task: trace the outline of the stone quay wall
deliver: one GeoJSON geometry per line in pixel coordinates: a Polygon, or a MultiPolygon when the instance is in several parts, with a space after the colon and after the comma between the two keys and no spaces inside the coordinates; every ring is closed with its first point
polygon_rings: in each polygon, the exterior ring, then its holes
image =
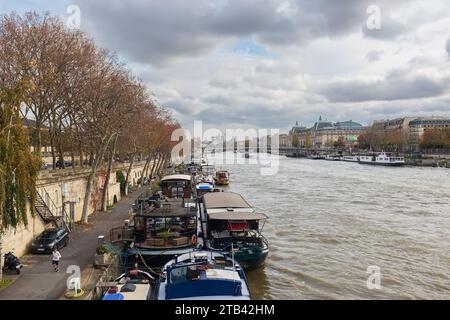
{"type": "MultiPolygon", "coordinates": [[[[54,171],[44,170],[39,173],[37,184],[38,192],[55,215],[61,215],[63,205],[66,212],[75,223],[81,221],[86,189],[90,168],[55,170],[54,171]]],[[[32,217],[29,204],[27,212],[28,224],[19,226],[16,230],[11,229],[6,231],[2,237],[3,241],[3,253],[13,250],[18,257],[26,254],[33,239],[48,227],[37,213],[32,217]]],[[[121,170],[125,176],[128,169],[127,163],[114,166],[111,174],[107,196],[109,208],[121,200],[120,184],[116,179],[116,172],[121,170]]],[[[106,176],[106,169],[100,169],[97,175],[98,177],[94,185],[91,196],[91,202],[89,208],[89,216],[101,208],[102,189],[106,176]]],[[[144,162],[134,164],[130,176],[129,183],[135,188],[138,184],[138,180],[143,175],[144,162]]]]}

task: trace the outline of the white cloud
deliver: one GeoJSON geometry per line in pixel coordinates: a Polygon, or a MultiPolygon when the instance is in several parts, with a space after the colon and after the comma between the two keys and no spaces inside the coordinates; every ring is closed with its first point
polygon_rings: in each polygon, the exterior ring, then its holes
{"type": "MultiPolygon", "coordinates": [[[[81,8],[82,28],[100,44],[117,52],[149,86],[159,102],[173,109],[175,115],[188,127],[194,119],[203,120],[213,126],[228,126],[287,127],[297,120],[305,124],[312,122],[321,114],[331,120],[352,120],[368,123],[375,118],[384,118],[411,113],[423,114],[450,113],[448,92],[450,71],[450,7],[447,0],[424,1],[352,0],[345,1],[319,0],[268,0],[263,3],[259,0],[147,0],[96,0],[73,0],[81,8]],[[379,5],[382,13],[382,30],[370,31],[365,28],[367,17],[366,8],[373,3],[379,5]],[[246,41],[262,49],[267,54],[255,55],[245,50],[230,52],[229,48],[246,41]]],[[[52,1],[40,1],[42,10],[52,9],[57,7],[52,1]]]]}

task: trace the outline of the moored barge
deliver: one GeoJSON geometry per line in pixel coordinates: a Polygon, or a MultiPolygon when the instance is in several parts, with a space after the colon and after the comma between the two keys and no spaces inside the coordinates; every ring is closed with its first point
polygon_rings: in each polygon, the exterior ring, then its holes
{"type": "Polygon", "coordinates": [[[165,277],[161,277],[155,286],[154,299],[159,300],[250,300],[251,296],[246,277],[243,268],[231,257],[227,257],[218,252],[206,251],[194,251],[177,257],[166,264],[164,268],[164,273],[165,277]]]}
{"type": "Polygon", "coordinates": [[[161,267],[176,256],[190,251],[196,247],[198,243],[197,236],[198,225],[197,224],[197,214],[194,201],[190,199],[177,199],[163,198],[155,204],[144,209],[139,210],[135,213],[133,223],[131,227],[133,231],[133,243],[127,251],[125,255],[129,257],[128,265],[132,260],[147,267],[161,267]]]}
{"type": "Polygon", "coordinates": [[[222,252],[226,252],[228,256],[234,255],[235,259],[246,269],[256,268],[264,264],[269,251],[269,246],[268,242],[262,234],[263,225],[267,217],[265,214],[256,212],[242,196],[236,193],[228,192],[206,193],[199,204],[199,208],[204,245],[206,249],[222,252]]]}

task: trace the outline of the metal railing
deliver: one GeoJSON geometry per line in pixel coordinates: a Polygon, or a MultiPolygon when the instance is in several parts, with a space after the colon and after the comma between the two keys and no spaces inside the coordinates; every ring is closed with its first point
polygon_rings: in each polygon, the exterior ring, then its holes
{"type": "Polygon", "coordinates": [[[70,233],[71,229],[70,226],[71,220],[65,209],[63,204],[61,207],[57,207],[56,205],[45,188],[41,187],[40,189],[44,192],[45,198],[37,191],[37,192],[39,196],[43,201],[47,207],[50,213],[56,218],[60,218],[63,224],[64,228],[66,228],[70,233]]]}

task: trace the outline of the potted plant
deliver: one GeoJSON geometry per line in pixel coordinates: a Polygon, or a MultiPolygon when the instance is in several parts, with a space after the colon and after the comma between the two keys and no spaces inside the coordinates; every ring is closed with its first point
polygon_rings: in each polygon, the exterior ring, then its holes
{"type": "Polygon", "coordinates": [[[162,237],[164,241],[164,245],[167,246],[169,242],[169,240],[172,236],[172,232],[170,228],[166,230],[162,233],[161,237],[162,237]]]}
{"type": "Polygon", "coordinates": [[[95,265],[98,266],[103,266],[108,265],[111,259],[111,250],[106,245],[102,245],[97,248],[95,256],[95,265]]]}

